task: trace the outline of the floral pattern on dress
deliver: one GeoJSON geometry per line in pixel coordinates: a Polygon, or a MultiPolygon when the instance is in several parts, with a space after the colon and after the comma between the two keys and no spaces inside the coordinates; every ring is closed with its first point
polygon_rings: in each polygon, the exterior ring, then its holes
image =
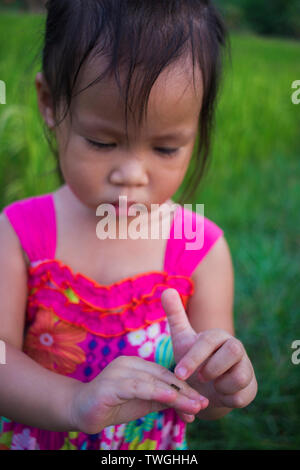
{"type": "MultiPolygon", "coordinates": [[[[29,292],[23,351],[34,360],[49,370],[86,382],[92,380],[112,361],[120,355],[133,356],[157,363],[169,368],[175,365],[168,321],[158,298],[164,288],[171,287],[172,282],[179,293],[184,304],[193,291],[193,283],[190,278],[183,276],[169,276],[164,273],[148,273],[145,277],[139,276],[125,283],[117,283],[113,285],[122,302],[116,312],[118,305],[113,295],[107,296],[106,289],[100,300],[95,297],[95,291],[103,292],[100,287],[85,283],[84,288],[89,290],[89,301],[85,302],[79,282],[80,277],[76,277],[75,283],[70,276],[67,283],[63,280],[60,268],[66,268],[61,263],[42,261],[40,268],[37,262],[29,273],[29,292]],[[91,299],[97,305],[105,299],[110,301],[110,310],[92,306],[91,299]],[[56,269],[55,274],[48,276],[49,265],[56,269]],[[132,304],[125,303],[131,296],[132,304]],[[30,275],[41,273],[33,279],[30,275]],[[53,281],[58,281],[60,275],[60,286],[53,281]],[[117,317],[120,323],[114,323],[117,317]],[[125,288],[130,287],[130,293],[125,288]],[[120,290],[121,284],[124,290],[120,290]]],[[[96,434],[91,435],[80,432],[58,432],[43,430],[17,423],[7,418],[2,418],[3,428],[0,432],[0,449],[81,450],[142,450],[164,449],[168,450],[185,448],[185,423],[180,420],[174,409],[169,408],[158,413],[151,413],[146,416],[128,423],[109,426],[96,434]],[[176,436],[170,431],[176,429],[176,436]]]]}
{"type": "Polygon", "coordinates": [[[86,357],[84,350],[79,347],[76,343],[80,343],[84,341],[86,337],[86,331],[57,320],[51,311],[43,309],[39,309],[36,314],[35,324],[31,326],[25,339],[24,350],[26,354],[49,370],[62,374],[69,374],[75,371],[77,365],[85,361],[86,357]]]}
{"type": "Polygon", "coordinates": [[[38,444],[36,438],[32,437],[29,428],[25,428],[20,434],[16,434],[13,436],[11,448],[13,450],[38,450],[40,449],[38,444]]]}

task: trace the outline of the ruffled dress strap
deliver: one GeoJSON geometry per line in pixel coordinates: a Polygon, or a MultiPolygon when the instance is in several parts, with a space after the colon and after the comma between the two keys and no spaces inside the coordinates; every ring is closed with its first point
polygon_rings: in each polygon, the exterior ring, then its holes
{"type": "Polygon", "coordinates": [[[4,208],[3,211],[9,220],[19,239],[21,245],[28,257],[31,263],[42,260],[55,258],[56,244],[56,228],[55,211],[52,194],[46,194],[27,198],[12,203],[4,208]]]}
{"type": "Polygon", "coordinates": [[[171,274],[178,274],[190,277],[195,269],[198,265],[208,253],[215,243],[224,233],[222,229],[212,221],[203,216],[203,215],[188,209],[180,205],[174,214],[173,222],[171,226],[165,259],[164,270],[171,274]]]}

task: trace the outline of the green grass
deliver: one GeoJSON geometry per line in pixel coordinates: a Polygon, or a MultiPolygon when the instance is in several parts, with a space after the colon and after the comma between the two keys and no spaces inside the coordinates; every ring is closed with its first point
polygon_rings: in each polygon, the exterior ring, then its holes
{"type": "MultiPolygon", "coordinates": [[[[209,170],[199,189],[196,199],[190,202],[205,203],[205,215],[223,228],[231,250],[235,272],[235,300],[234,309],[236,334],[244,344],[252,361],[256,372],[259,388],[255,401],[247,409],[235,410],[220,420],[211,422],[199,421],[188,426],[188,444],[191,449],[300,449],[300,367],[291,363],[291,342],[300,338],[300,291],[300,193],[299,189],[300,173],[299,128],[300,107],[291,103],[291,83],[300,77],[300,44],[293,41],[260,38],[255,36],[234,34],[232,38],[232,68],[227,63],[225,79],[217,111],[217,124],[209,170]]],[[[7,105],[0,105],[0,197],[1,207],[17,199],[50,191],[57,187],[59,181],[54,174],[44,174],[56,168],[44,137],[37,106],[33,79],[40,66],[38,62],[32,65],[32,59],[41,49],[44,17],[0,14],[0,78],[7,83],[7,105]]]]}
{"type": "Polygon", "coordinates": [[[252,405],[242,410],[235,410],[219,421],[193,423],[189,429],[189,442],[192,449],[300,449],[300,367],[291,363],[291,342],[300,338],[299,295],[300,275],[300,193],[299,189],[300,173],[300,152],[299,141],[300,107],[291,103],[291,83],[300,77],[300,43],[252,36],[234,35],[232,39],[232,68],[228,66],[217,113],[217,123],[211,167],[197,201],[205,203],[205,215],[213,219],[223,228],[232,253],[235,272],[235,302],[234,306],[236,334],[243,342],[254,365],[259,387],[258,395],[252,405]]]}

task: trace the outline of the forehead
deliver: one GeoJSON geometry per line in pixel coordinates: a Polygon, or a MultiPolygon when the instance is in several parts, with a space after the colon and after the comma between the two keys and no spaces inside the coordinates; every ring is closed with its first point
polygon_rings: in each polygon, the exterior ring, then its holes
{"type": "MultiPolygon", "coordinates": [[[[184,56],[164,69],[158,77],[151,89],[147,109],[147,120],[145,126],[159,129],[161,127],[193,123],[198,120],[202,102],[203,94],[202,74],[197,66],[194,70],[194,81],[191,59],[184,56]]],[[[97,128],[97,123],[102,121],[113,122],[124,128],[125,102],[114,76],[105,76],[105,78],[81,92],[72,99],[71,115],[90,126],[97,128]]],[[[75,94],[86,87],[103,73],[107,64],[103,57],[87,61],[78,77],[75,94]]],[[[126,87],[127,76],[123,69],[120,73],[120,83],[123,91],[126,87]]],[[[137,75],[133,74],[132,80],[139,80],[140,69],[137,75]]],[[[132,122],[130,114],[128,123],[132,122]]],[[[136,83],[130,83],[134,87],[136,83]]],[[[141,86],[138,84],[138,91],[141,86]]]]}

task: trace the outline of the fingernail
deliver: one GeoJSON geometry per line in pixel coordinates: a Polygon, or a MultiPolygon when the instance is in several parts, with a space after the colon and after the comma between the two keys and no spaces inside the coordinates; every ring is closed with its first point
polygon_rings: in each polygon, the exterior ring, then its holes
{"type": "Polygon", "coordinates": [[[179,377],[183,379],[186,375],[187,374],[187,370],[186,368],[181,366],[177,369],[175,369],[175,374],[179,377]]]}
{"type": "Polygon", "coordinates": [[[194,421],[195,417],[194,415],[190,415],[186,416],[187,421],[191,423],[192,422],[194,421]]]}

